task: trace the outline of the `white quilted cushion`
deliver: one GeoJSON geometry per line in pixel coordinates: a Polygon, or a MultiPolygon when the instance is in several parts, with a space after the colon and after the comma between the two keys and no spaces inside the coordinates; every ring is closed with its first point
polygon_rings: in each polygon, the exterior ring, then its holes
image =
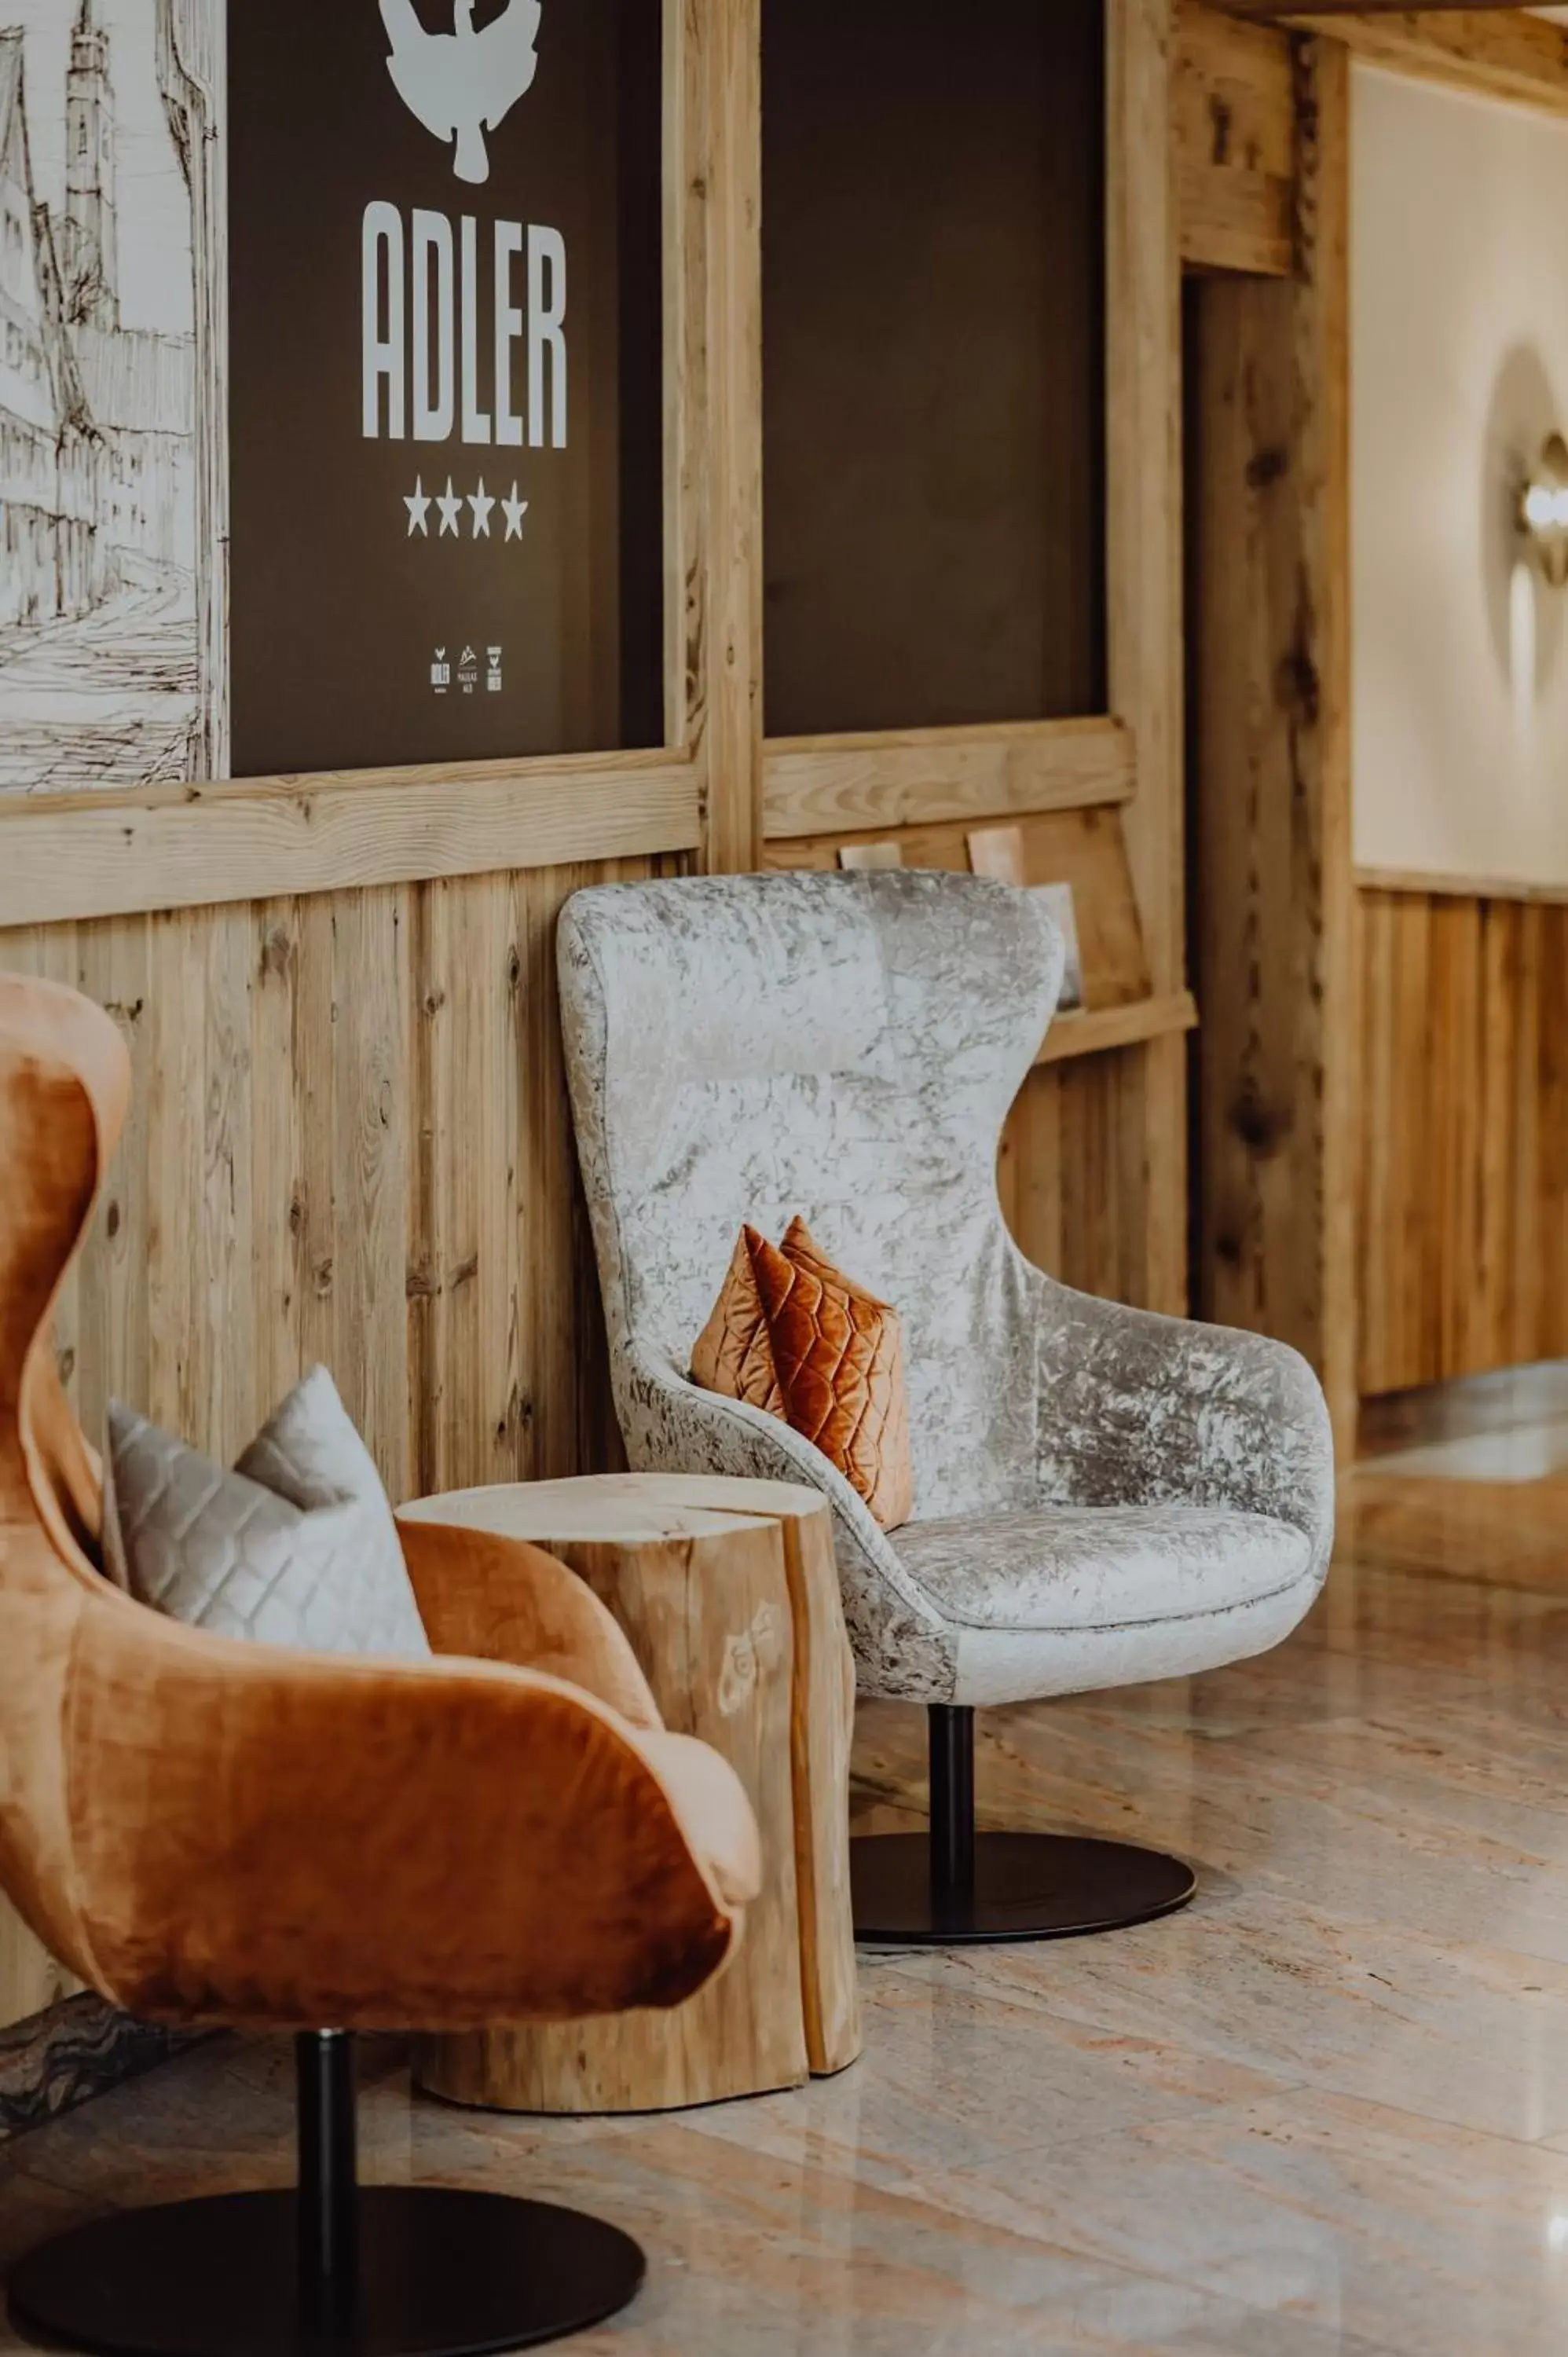
{"type": "Polygon", "coordinates": [[[289,1394],[231,1473],[116,1403],[110,1406],[105,1469],[105,1556],[108,1572],[141,1601],[209,1632],[293,1649],[365,1655],[428,1656],[429,1652],[390,1505],[375,1468],[325,1370],[318,1367],[289,1394]]]}

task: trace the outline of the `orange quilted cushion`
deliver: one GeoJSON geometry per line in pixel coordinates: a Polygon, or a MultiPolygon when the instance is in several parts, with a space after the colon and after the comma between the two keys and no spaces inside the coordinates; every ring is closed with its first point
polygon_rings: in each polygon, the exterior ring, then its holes
{"type": "Polygon", "coordinates": [[[908,1520],[911,1508],[911,1471],[901,1327],[897,1312],[847,1278],[819,1253],[802,1220],[794,1221],[779,1250],[748,1225],[741,1233],[721,1295],[693,1352],[693,1377],[701,1386],[776,1414],[822,1450],[858,1491],[881,1526],[891,1530],[908,1520]]]}

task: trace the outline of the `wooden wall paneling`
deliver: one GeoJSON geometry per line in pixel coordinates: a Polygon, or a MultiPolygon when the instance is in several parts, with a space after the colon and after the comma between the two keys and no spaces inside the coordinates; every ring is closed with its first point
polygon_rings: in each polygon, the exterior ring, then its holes
{"type": "Polygon", "coordinates": [[[1195,479],[1198,501],[1194,721],[1197,992],[1204,1020],[1199,1049],[1200,1193],[1197,1277],[1205,1315],[1272,1333],[1303,1350],[1323,1375],[1340,1441],[1350,1443],[1355,1423],[1356,967],[1349,796],[1348,493],[1348,66],[1343,48],[1312,41],[1298,46],[1299,258],[1294,279],[1208,278],[1195,291],[1195,479]]]}
{"type": "Polygon", "coordinates": [[[1369,1397],[1568,1353],[1568,1072],[1559,1043],[1568,1018],[1568,908],[1553,904],[1372,890],[1361,895],[1362,981],[1366,1037],[1359,1214],[1363,1312],[1358,1378],[1369,1397]]]}
{"type": "MultiPolygon", "coordinates": [[[[405,1497],[413,1485],[407,1428],[405,1372],[408,1177],[405,1140],[419,1114],[412,1100],[408,1021],[409,901],[406,891],[338,895],[333,908],[334,1245],[331,1283],[335,1347],[332,1362],[346,1400],[394,1499],[405,1497]]],[[[459,1135],[448,1143],[454,1154],[469,1150],[459,1135]]]]}
{"type": "Polygon", "coordinates": [[[765,825],[768,841],[883,830],[908,825],[1009,819],[1047,810],[1111,805],[1130,800],[1135,788],[1134,750],[1130,731],[1109,717],[876,735],[769,740],[765,748],[765,825]]]}
{"type": "Polygon", "coordinates": [[[1510,1278],[1510,1309],[1507,1342],[1509,1364],[1524,1364],[1549,1354],[1539,1346],[1550,1329],[1541,1311],[1552,1296],[1541,1280],[1550,1224],[1542,1214],[1549,1182],[1547,1157],[1551,1148],[1541,1114],[1544,1040],[1542,1031],[1544,947],[1551,921],[1541,907],[1528,903],[1519,909],[1513,932],[1517,949],[1502,987],[1520,1010],[1510,1072],[1512,1105],[1488,1109],[1488,1120],[1502,1118],[1513,1149],[1501,1171],[1492,1163],[1487,1184],[1508,1197],[1506,1236],[1510,1278]]]}
{"type": "Polygon", "coordinates": [[[1137,1057],[1095,1056],[1072,1064],[1038,1070],[1030,1077],[1014,1109],[1004,1137],[998,1178],[1004,1212],[1019,1247],[1031,1261],[1068,1285],[1111,1298],[1134,1298],[1145,1263],[1146,1249],[1139,1193],[1126,1185],[1124,1137],[1129,1122],[1141,1122],[1144,1110],[1137,1057]]]}
{"type": "MultiPolygon", "coordinates": [[[[1155,996],[1170,996],[1186,986],[1183,759],[1180,272],[1171,97],[1174,27],[1171,0],[1110,0],[1108,101],[1108,467],[1109,653],[1112,710],[1132,729],[1136,748],[1137,791],[1125,814],[1126,834],[1155,996]]],[[[1169,1037],[1131,1053],[1112,1084],[1122,1130],[1107,1178],[1114,1195],[1134,1210],[1140,1235],[1124,1297],[1176,1313],[1187,1307],[1187,1056],[1182,1038],[1169,1037]]]]}
{"type": "Polygon", "coordinates": [[[618,1449],[608,1447],[614,1420],[606,1408],[608,1378],[591,1244],[578,1209],[580,1192],[565,1078],[560,1055],[537,1053],[537,1043],[558,1036],[558,995],[553,922],[568,889],[597,878],[575,876],[554,878],[520,877],[519,926],[525,1049],[523,1067],[525,1156],[521,1197],[529,1231],[522,1361],[531,1479],[560,1478],[576,1470],[619,1465],[618,1449]],[[563,1363],[563,1340],[572,1340],[563,1363]]]}
{"type": "Polygon", "coordinates": [[[517,1176],[521,1039],[520,1035],[521,954],[517,947],[513,879],[504,875],[425,888],[411,907],[412,1083],[415,1117],[411,1125],[410,1226],[406,1290],[409,1443],[420,1490],[435,1491],[517,1479],[515,1444],[521,1277],[517,1176]]]}
{"type": "Polygon", "coordinates": [[[1541,911],[1541,953],[1537,970],[1539,1000],[1536,1139],[1539,1156],[1527,1167],[1535,1172],[1540,1246],[1537,1259],[1524,1264],[1524,1280],[1533,1289],[1539,1319],[1533,1358],[1568,1357],[1568,910],[1541,911]]]}
{"type": "Polygon", "coordinates": [[[1187,267],[1289,276],[1294,265],[1295,92],[1291,38],[1278,28],[1246,24],[1188,0],[1180,8],[1175,87],[1182,259],[1187,267]]]}
{"type": "Polygon", "coordinates": [[[1481,912],[1477,904],[1450,900],[1433,911],[1433,967],[1436,986],[1429,1043],[1435,1092],[1431,1135],[1448,1139],[1450,1147],[1439,1159],[1437,1283],[1430,1288],[1424,1301],[1434,1327],[1433,1347],[1436,1362],[1468,1370],[1475,1269],[1477,1113],[1478,994],[1481,912]],[[1469,1265],[1461,1277],[1460,1260],[1469,1265]]]}
{"type": "Polygon", "coordinates": [[[279,899],[255,904],[251,1056],[256,1080],[251,1125],[253,1172],[252,1194],[252,1344],[256,1397],[270,1405],[283,1396],[306,1360],[305,1335],[306,1302],[310,1293],[307,1250],[308,1202],[301,1157],[298,1085],[295,1069],[302,918],[310,903],[279,899]]]}

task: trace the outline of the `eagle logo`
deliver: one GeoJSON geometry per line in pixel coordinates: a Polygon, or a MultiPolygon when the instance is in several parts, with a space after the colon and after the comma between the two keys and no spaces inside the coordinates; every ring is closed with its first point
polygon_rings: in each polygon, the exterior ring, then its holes
{"type": "Polygon", "coordinates": [[[450,34],[430,34],[423,27],[412,0],[380,0],[381,15],[392,47],[387,69],[402,100],[419,122],[438,139],[456,141],[454,168],[456,178],[470,183],[484,183],[490,168],[484,132],[496,129],[534,81],[538,63],[536,46],[542,14],[541,0],[510,0],[504,11],[481,31],[474,30],[475,0],[454,0],[454,31],[450,34]]]}

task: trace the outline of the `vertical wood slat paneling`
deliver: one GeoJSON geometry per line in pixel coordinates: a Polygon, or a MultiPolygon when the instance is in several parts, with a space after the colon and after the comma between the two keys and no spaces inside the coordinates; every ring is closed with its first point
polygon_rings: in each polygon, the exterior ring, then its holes
{"type": "Polygon", "coordinates": [[[1568,906],[1373,889],[1360,895],[1360,956],[1365,1056],[1359,1179],[1360,1392],[1369,1396],[1568,1353],[1568,1064],[1560,1043],[1568,1033],[1568,906]]]}
{"type": "Polygon", "coordinates": [[[72,982],[112,1009],[130,1045],[135,1074],[131,1121],[83,1259],[63,1301],[57,1340],[79,1406],[95,1434],[110,1391],[219,1456],[237,1452],[283,1390],[317,1360],[329,1364],[394,1497],[488,1480],[576,1472],[607,1435],[596,1277],[575,1197],[575,1151],[559,1042],[553,937],[560,905],[582,884],[648,876],[660,863],[638,860],[69,927],[0,932],[0,966],[72,982]]]}
{"type": "Polygon", "coordinates": [[[1147,1173],[1124,1159],[1127,1126],[1144,1120],[1146,1050],[1133,1049],[1038,1069],[1026,1081],[1004,1132],[999,1173],[1002,1206],[1015,1240],[1029,1260],[1069,1285],[1102,1297],[1137,1303],[1145,1279],[1147,1173]]]}

